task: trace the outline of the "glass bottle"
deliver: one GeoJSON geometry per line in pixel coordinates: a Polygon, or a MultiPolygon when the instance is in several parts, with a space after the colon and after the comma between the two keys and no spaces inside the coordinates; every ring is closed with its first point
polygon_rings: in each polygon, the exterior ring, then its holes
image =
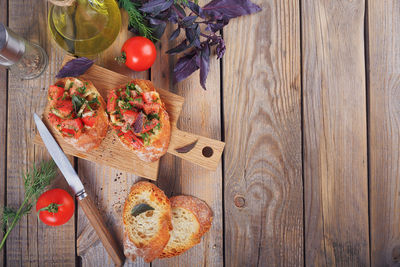
{"type": "Polygon", "coordinates": [[[19,36],[3,24],[0,22],[0,65],[8,68],[10,72],[23,79],[31,79],[39,77],[45,70],[48,64],[48,58],[46,52],[38,45],[28,41],[19,36]]]}
{"type": "Polygon", "coordinates": [[[113,0],[48,0],[55,5],[50,8],[48,20],[49,28],[53,38],[62,48],[73,55],[82,56],[88,56],[97,54],[103,51],[113,43],[119,33],[121,25],[121,15],[117,3],[113,0]]]}

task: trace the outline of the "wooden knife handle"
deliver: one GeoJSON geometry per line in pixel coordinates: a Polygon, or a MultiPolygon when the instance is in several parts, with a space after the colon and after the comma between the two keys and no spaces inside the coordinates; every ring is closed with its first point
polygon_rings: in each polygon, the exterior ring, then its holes
{"type": "Polygon", "coordinates": [[[101,241],[103,245],[115,264],[118,266],[122,266],[124,262],[125,258],[124,254],[111,234],[108,229],[102,217],[97,208],[89,196],[87,196],[79,201],[79,203],[101,241]]]}
{"type": "Polygon", "coordinates": [[[173,126],[172,128],[171,137],[170,143],[168,149],[168,153],[169,153],[203,167],[210,170],[216,170],[220,161],[221,156],[225,145],[225,143],[220,141],[208,138],[190,133],[182,131],[173,126]],[[179,153],[176,149],[184,147],[197,141],[195,146],[189,151],[185,153],[179,153]]]}

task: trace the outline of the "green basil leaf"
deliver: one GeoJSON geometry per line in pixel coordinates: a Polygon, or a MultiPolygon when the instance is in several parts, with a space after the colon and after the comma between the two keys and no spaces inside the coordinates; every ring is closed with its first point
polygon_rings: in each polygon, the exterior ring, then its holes
{"type": "Polygon", "coordinates": [[[136,205],[132,210],[131,212],[132,216],[136,217],[136,216],[140,215],[140,214],[150,210],[154,210],[154,208],[149,205],[145,203],[141,203],[141,204],[136,205]]]}
{"type": "Polygon", "coordinates": [[[75,112],[78,113],[81,107],[85,102],[85,99],[77,95],[72,95],[72,102],[75,112]]]}

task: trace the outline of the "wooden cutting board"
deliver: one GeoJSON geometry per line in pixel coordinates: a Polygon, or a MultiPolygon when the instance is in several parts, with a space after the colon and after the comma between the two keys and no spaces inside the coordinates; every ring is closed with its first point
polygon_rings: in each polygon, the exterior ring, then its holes
{"type": "MultiPolygon", "coordinates": [[[[165,104],[167,112],[169,113],[171,126],[171,138],[168,153],[172,154],[210,170],[215,170],[218,165],[225,145],[223,142],[196,135],[179,130],[176,125],[184,102],[184,98],[163,89],[156,89],[159,93],[162,100],[165,104]],[[175,150],[192,143],[197,140],[197,142],[194,148],[187,153],[179,153],[175,150]]],[[[157,179],[159,165],[159,161],[149,163],[140,160],[133,152],[122,146],[112,132],[110,127],[106,137],[98,149],[88,152],[81,152],[65,142],[50,126],[44,113],[43,120],[65,153],[84,159],[133,173],[139,176],[154,180],[157,179]]],[[[109,90],[131,81],[133,79],[96,65],[93,65],[81,78],[91,81],[105,100],[106,101],[109,90]]],[[[34,144],[44,145],[38,133],[34,139],[34,144]]],[[[63,66],[74,57],[66,56],[63,61],[63,66]]]]}

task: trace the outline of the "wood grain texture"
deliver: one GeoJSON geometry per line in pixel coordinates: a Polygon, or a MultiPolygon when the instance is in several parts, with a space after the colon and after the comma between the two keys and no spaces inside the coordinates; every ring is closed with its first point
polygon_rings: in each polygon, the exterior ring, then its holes
{"type": "Polygon", "coordinates": [[[400,30],[400,1],[374,1],[368,0],[369,69],[369,125],[370,203],[371,243],[371,266],[400,266],[400,171],[399,167],[400,159],[399,147],[400,137],[399,133],[400,123],[400,46],[399,37],[395,33],[400,30]]]}
{"type": "Polygon", "coordinates": [[[122,248],[121,244],[117,244],[114,237],[108,229],[104,221],[103,217],[101,213],[97,207],[91,199],[89,195],[79,200],[79,204],[97,235],[101,241],[103,246],[106,250],[108,254],[113,261],[116,266],[122,266],[125,260],[125,257],[122,248]]]}
{"type": "MultiPolygon", "coordinates": [[[[7,75],[7,71],[4,67],[0,67],[0,207],[3,207],[5,203],[6,177],[7,177],[6,162],[7,132],[7,94],[8,90],[7,85],[8,78],[7,75]]],[[[7,26],[8,22],[8,18],[7,14],[8,10],[8,0],[0,1],[0,22],[7,26]]],[[[5,249],[2,250],[4,251],[0,251],[0,265],[3,265],[4,261],[5,249]]],[[[0,238],[3,239],[3,233],[4,232],[0,231],[0,238]]]]}
{"type": "MultiPolygon", "coordinates": [[[[85,180],[83,181],[86,191],[91,195],[96,206],[103,212],[103,216],[110,231],[117,239],[120,245],[122,245],[122,211],[126,196],[127,196],[131,185],[140,179],[138,176],[112,168],[84,160],[78,159],[78,172],[85,180]]],[[[92,227],[89,223],[81,208],[79,208],[78,216],[77,235],[77,253],[81,258],[82,267],[91,266],[115,266],[99,240],[92,227]]],[[[126,76],[133,78],[137,78],[148,79],[148,72],[135,73],[122,65],[118,65],[114,59],[118,55],[125,40],[132,36],[127,30],[127,25],[128,19],[127,15],[123,10],[122,15],[122,25],[121,30],[115,42],[109,48],[96,58],[96,63],[104,67],[126,76]]],[[[141,259],[138,259],[134,262],[125,261],[125,266],[134,267],[149,267],[150,265],[146,263],[141,259]]]]}
{"type": "MultiPolygon", "coordinates": [[[[223,236],[222,213],[222,170],[220,162],[215,171],[210,171],[180,159],[164,157],[161,161],[159,178],[156,184],[166,193],[168,197],[182,194],[195,196],[205,201],[210,206],[214,213],[214,219],[210,231],[203,236],[201,243],[179,256],[168,259],[156,260],[152,262],[152,267],[171,266],[223,266],[223,236]]],[[[173,84],[172,79],[173,75],[172,70],[178,56],[169,56],[164,53],[176,44],[169,42],[168,38],[173,30],[173,26],[169,26],[161,41],[157,43],[158,53],[156,61],[151,70],[151,80],[158,86],[169,90],[184,97],[185,101],[181,115],[178,122],[178,129],[213,139],[221,140],[220,66],[214,54],[212,56],[209,75],[207,81],[207,92],[202,89],[199,82],[199,71],[195,72],[190,78],[177,84],[173,84]]],[[[199,1],[200,6],[209,1],[199,1]]]]}
{"type": "Polygon", "coordinates": [[[262,12],[231,21],[224,31],[224,37],[227,47],[223,62],[223,84],[226,152],[225,157],[225,261],[227,266],[303,266],[303,201],[301,147],[300,35],[299,1],[271,1],[253,1],[262,7],[262,12]]]}
{"type": "MultiPolygon", "coordinates": [[[[171,127],[171,140],[168,148],[168,152],[210,170],[215,170],[218,166],[224,146],[223,142],[181,131],[176,127],[179,116],[185,99],[164,89],[157,88],[157,89],[170,117],[171,127]],[[189,153],[179,153],[175,150],[185,146],[197,140],[198,141],[195,147],[189,153]],[[212,155],[208,156],[204,156],[202,150],[206,147],[212,148],[212,155]]],[[[158,162],[144,162],[137,157],[132,151],[122,146],[113,132],[109,129],[108,134],[97,149],[87,152],[83,152],[78,150],[66,143],[63,139],[52,127],[48,127],[55,137],[65,153],[132,173],[149,179],[156,180],[158,172],[158,162]]],[[[105,101],[107,101],[108,92],[112,89],[118,87],[131,81],[131,78],[101,67],[94,64],[81,78],[92,82],[105,101]]],[[[47,106],[43,114],[43,120],[47,126],[51,126],[48,120],[48,115],[51,107],[47,106]]],[[[38,133],[34,140],[34,143],[44,145],[38,133]]],[[[63,65],[73,58],[68,56],[64,60],[63,65]]]]}
{"type": "Polygon", "coordinates": [[[305,192],[305,223],[306,265],[315,266],[369,266],[368,199],[366,113],[366,91],[364,45],[364,18],[365,4],[364,0],[346,1],[334,1],[324,0],[314,1],[304,0],[302,5],[303,91],[304,125],[304,170],[305,192]]]}
{"type": "MultiPolygon", "coordinates": [[[[9,76],[8,95],[7,164],[7,204],[13,207],[19,207],[24,197],[24,190],[22,178],[22,173],[31,167],[36,162],[49,157],[46,151],[39,148],[35,148],[32,141],[34,136],[35,127],[32,117],[33,112],[41,113],[46,102],[46,86],[51,83],[55,74],[54,63],[63,56],[62,52],[52,49],[46,35],[47,1],[33,2],[9,1],[9,24],[10,28],[27,39],[40,44],[48,52],[51,63],[43,75],[39,78],[27,81],[21,81],[12,74],[9,76]]],[[[49,227],[38,221],[34,211],[29,216],[24,216],[11,233],[6,245],[7,261],[6,266],[58,266],[62,264],[66,266],[75,266],[75,258],[74,217],[65,225],[55,228],[49,227]]],[[[66,184],[60,175],[52,185],[61,188],[66,188],[66,184]]]]}

